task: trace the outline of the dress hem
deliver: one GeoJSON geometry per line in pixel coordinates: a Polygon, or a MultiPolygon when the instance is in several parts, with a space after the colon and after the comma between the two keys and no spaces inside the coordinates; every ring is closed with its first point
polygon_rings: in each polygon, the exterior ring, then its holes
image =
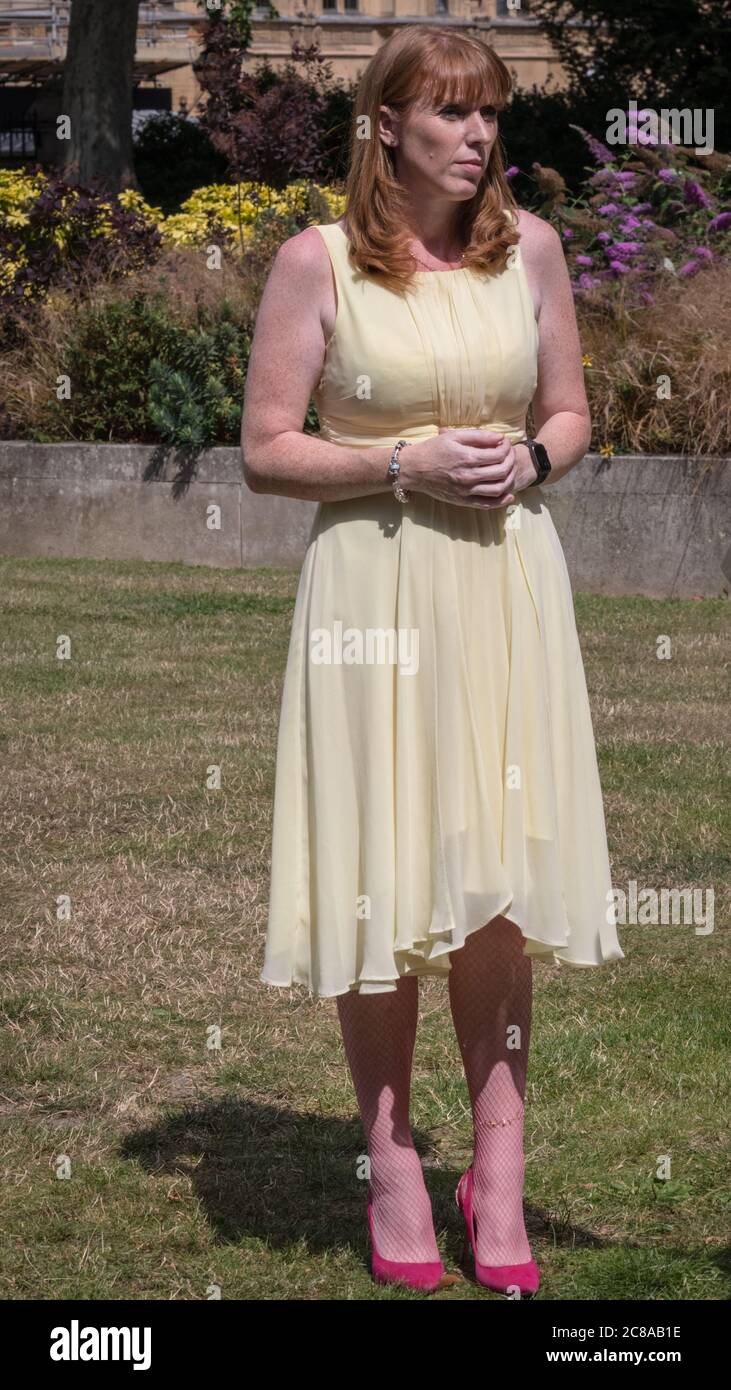
{"type": "MultiPolygon", "coordinates": [[[[351,992],[380,994],[396,990],[399,979],[414,976],[448,979],[452,965],[431,969],[425,960],[424,966],[416,965],[393,976],[351,980],[343,989],[326,992],[314,989],[309,979],[299,976],[294,971],[289,980],[272,979],[266,973],[266,967],[259,973],[259,982],[278,989],[292,988],[296,987],[305,989],[310,996],[317,999],[335,998],[351,992]],[[368,988],[375,985],[385,985],[384,989],[368,988]]],[[[524,944],[523,952],[530,960],[552,966],[570,966],[581,969],[596,969],[624,959],[625,955],[619,944],[599,960],[579,960],[557,954],[568,946],[567,942],[545,942],[526,934],[520,925],[502,909],[485,923],[468,928],[463,941],[450,946],[445,954],[461,949],[474,932],[488,926],[497,916],[502,916],[520,929],[524,944]],[[530,946],[539,947],[533,950],[525,949],[530,946]]],[[[408,954],[419,943],[415,942],[409,947],[397,948],[396,954],[408,954]]]]}

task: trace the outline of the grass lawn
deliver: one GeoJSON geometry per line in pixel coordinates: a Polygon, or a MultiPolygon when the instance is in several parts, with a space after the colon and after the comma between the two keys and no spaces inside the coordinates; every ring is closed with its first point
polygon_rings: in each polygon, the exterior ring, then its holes
{"type": "MultiPolygon", "coordinates": [[[[225,1299],[410,1299],[424,1296],[373,1285],[367,1267],[365,1186],[356,1173],[364,1142],[339,1032],[335,1002],[259,984],[266,917],[271,807],[279,700],[297,577],[287,571],[222,571],[181,565],[2,559],[3,908],[1,1298],[207,1299],[216,1285],[225,1299]],[[61,635],[71,638],[71,660],[56,658],[61,635]],[[207,787],[207,769],[221,767],[221,789],[207,787]]],[[[619,926],[625,960],[593,972],[537,966],[526,1130],[528,1227],[547,1299],[727,1299],[731,1291],[729,1126],[729,796],[723,768],[731,607],[725,602],[577,597],[576,608],[597,737],[615,886],[715,889],[715,930],[698,936],[692,925],[619,926]],[[672,659],[656,659],[661,634],[672,637],[672,659]],[[670,1180],[655,1178],[663,1155],[670,1155],[670,1180]]],[[[445,1264],[456,1270],[462,1235],[453,1189],[470,1156],[471,1118],[444,982],[423,980],[411,1112],[445,1264]]],[[[433,1296],[441,1300],[496,1298],[465,1278],[433,1296]]]]}

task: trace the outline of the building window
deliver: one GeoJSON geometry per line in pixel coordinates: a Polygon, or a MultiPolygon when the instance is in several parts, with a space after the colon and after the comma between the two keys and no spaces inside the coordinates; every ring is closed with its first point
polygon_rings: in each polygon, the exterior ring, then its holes
{"type": "Polygon", "coordinates": [[[359,0],[344,0],[344,8],[346,12],[357,12],[359,5],[359,0]]]}
{"type": "Polygon", "coordinates": [[[446,14],[449,10],[449,0],[435,0],[435,14],[446,14]]]}
{"type": "Polygon", "coordinates": [[[528,12],[529,8],[529,0],[513,0],[509,6],[508,0],[496,0],[496,17],[519,18],[528,12]]]}
{"type": "Polygon", "coordinates": [[[337,11],[337,0],[322,0],[322,6],[323,12],[328,12],[337,11]]]}

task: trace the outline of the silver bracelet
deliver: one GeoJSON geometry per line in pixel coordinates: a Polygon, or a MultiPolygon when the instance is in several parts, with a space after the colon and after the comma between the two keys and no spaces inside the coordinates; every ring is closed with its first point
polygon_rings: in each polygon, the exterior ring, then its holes
{"type": "Polygon", "coordinates": [[[394,495],[401,504],[410,502],[410,493],[404,490],[399,481],[400,465],[398,460],[401,449],[409,444],[407,440],[399,440],[394,447],[386,476],[391,477],[394,495]]]}

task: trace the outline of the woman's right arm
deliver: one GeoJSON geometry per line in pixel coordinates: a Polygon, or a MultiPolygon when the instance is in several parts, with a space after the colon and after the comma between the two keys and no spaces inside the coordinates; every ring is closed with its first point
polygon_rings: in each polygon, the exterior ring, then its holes
{"type": "Polygon", "coordinates": [[[333,294],[330,259],[319,231],[311,227],[284,242],[277,252],[260,302],[247,373],[241,435],[244,477],[250,491],[318,501],[338,501],[392,490],[387,471],[392,450],[391,446],[344,447],[302,432],[310,398],[322,374],[326,345],[321,308],[333,294]]]}

